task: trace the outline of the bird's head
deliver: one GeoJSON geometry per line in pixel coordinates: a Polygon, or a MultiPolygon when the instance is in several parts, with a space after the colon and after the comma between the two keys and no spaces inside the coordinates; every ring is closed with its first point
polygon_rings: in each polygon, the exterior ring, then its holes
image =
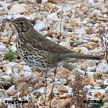
{"type": "Polygon", "coordinates": [[[12,21],[12,22],[16,28],[18,32],[22,33],[26,33],[29,32],[30,29],[33,28],[33,27],[30,21],[25,18],[21,18],[23,17],[19,18],[18,18],[12,21]]]}

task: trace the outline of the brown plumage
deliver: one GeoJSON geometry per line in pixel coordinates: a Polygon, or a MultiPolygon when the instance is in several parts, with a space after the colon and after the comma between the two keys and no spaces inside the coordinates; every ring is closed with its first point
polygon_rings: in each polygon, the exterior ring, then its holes
{"type": "Polygon", "coordinates": [[[25,18],[18,18],[12,21],[15,26],[17,31],[18,31],[18,36],[16,40],[16,45],[18,53],[23,60],[33,67],[38,71],[46,71],[48,68],[48,70],[53,67],[57,66],[57,64],[63,60],[70,58],[87,59],[100,60],[101,58],[100,56],[90,55],[78,53],[70,50],[64,47],[53,42],[45,37],[41,34],[35,30],[30,22],[30,21],[25,18]]]}

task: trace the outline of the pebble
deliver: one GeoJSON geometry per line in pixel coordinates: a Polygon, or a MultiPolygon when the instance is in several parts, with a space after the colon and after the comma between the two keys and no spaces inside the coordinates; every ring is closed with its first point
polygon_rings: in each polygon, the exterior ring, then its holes
{"type": "Polygon", "coordinates": [[[6,46],[2,45],[0,45],[0,50],[1,52],[6,50],[6,46]]]}
{"type": "Polygon", "coordinates": [[[28,66],[23,66],[23,70],[26,71],[30,71],[31,73],[31,68],[28,66]]]}
{"type": "Polygon", "coordinates": [[[79,36],[85,35],[86,33],[86,32],[85,28],[81,27],[81,28],[76,29],[76,31],[75,31],[78,35],[79,36]]]}
{"type": "Polygon", "coordinates": [[[85,25],[87,24],[89,19],[84,19],[81,23],[85,25]]]}
{"type": "Polygon", "coordinates": [[[93,85],[95,81],[93,75],[92,75],[90,76],[89,76],[85,78],[84,78],[82,82],[84,83],[82,84],[89,85],[93,85]]]}
{"type": "Polygon", "coordinates": [[[85,71],[79,69],[78,72],[80,75],[85,75],[85,71]]]}
{"type": "Polygon", "coordinates": [[[103,84],[108,86],[108,79],[105,79],[103,82],[103,84]]]}
{"type": "Polygon", "coordinates": [[[5,73],[8,74],[12,74],[12,68],[8,66],[7,68],[6,66],[6,69],[5,73]]]}
{"type": "Polygon", "coordinates": [[[101,94],[105,94],[105,89],[98,89],[100,90],[91,89],[91,93],[93,93],[93,94],[97,92],[100,92],[101,94]]]}
{"type": "Polygon", "coordinates": [[[13,4],[10,9],[10,13],[13,14],[20,14],[26,12],[26,7],[25,6],[27,5],[19,4],[13,4]]]}
{"type": "Polygon", "coordinates": [[[94,89],[101,89],[100,84],[95,84],[94,89]]]}
{"type": "Polygon", "coordinates": [[[72,88],[67,86],[64,86],[67,88],[68,92],[68,93],[72,93],[72,88]]]}
{"type": "Polygon", "coordinates": [[[92,14],[91,12],[91,17],[95,17],[93,16],[98,17],[102,14],[100,14],[100,10],[93,10],[92,14]]]}
{"type": "Polygon", "coordinates": [[[105,89],[105,93],[108,93],[108,85],[105,89]]]}
{"type": "Polygon", "coordinates": [[[93,67],[88,67],[87,70],[89,72],[96,72],[96,66],[91,66],[93,67]]]}
{"type": "Polygon", "coordinates": [[[33,73],[29,72],[24,72],[24,77],[27,79],[31,79],[33,77],[33,73]]]}
{"type": "Polygon", "coordinates": [[[88,90],[89,90],[93,87],[90,85],[85,85],[84,88],[88,90]]]}
{"type": "Polygon", "coordinates": [[[108,72],[108,64],[106,64],[103,62],[104,63],[100,63],[96,69],[96,72],[100,72],[99,71],[104,73],[107,74],[108,72]]]}
{"type": "Polygon", "coordinates": [[[68,42],[60,42],[59,45],[61,45],[65,47],[70,47],[70,43],[68,42]]]}
{"type": "Polygon", "coordinates": [[[63,86],[61,87],[60,87],[58,91],[62,93],[64,93],[68,92],[67,88],[63,86]]]}
{"type": "Polygon", "coordinates": [[[58,21],[58,18],[57,13],[51,13],[53,14],[49,14],[47,17],[53,21],[58,21]]]}
{"type": "Polygon", "coordinates": [[[44,22],[40,21],[34,25],[34,29],[37,30],[41,31],[47,28],[46,27],[46,26],[44,22]]]}
{"type": "Polygon", "coordinates": [[[86,60],[82,63],[84,67],[85,64],[86,68],[88,67],[91,67],[96,66],[96,62],[92,60],[86,60]]]}
{"type": "Polygon", "coordinates": [[[42,0],[42,2],[43,4],[48,2],[48,0],[42,0]]]}
{"type": "Polygon", "coordinates": [[[59,77],[63,79],[67,79],[69,75],[69,73],[70,73],[68,69],[64,68],[63,68],[59,69],[59,70],[56,75],[58,76],[56,77],[59,77]]]}
{"type": "Polygon", "coordinates": [[[1,68],[0,71],[1,74],[3,72],[1,68]]]}
{"type": "Polygon", "coordinates": [[[5,75],[0,78],[2,78],[6,81],[8,82],[11,81],[12,78],[8,75],[5,75]]]}
{"type": "Polygon", "coordinates": [[[88,54],[89,52],[90,51],[86,48],[84,47],[83,46],[80,52],[80,53],[84,54],[88,54]]]}
{"type": "Polygon", "coordinates": [[[16,52],[17,50],[16,45],[12,45],[11,49],[12,49],[13,52],[16,52]]]}
{"type": "Polygon", "coordinates": [[[13,72],[13,78],[17,79],[20,78],[20,74],[19,76],[18,72],[13,72]]]}
{"type": "Polygon", "coordinates": [[[88,0],[89,3],[93,6],[94,6],[94,0],[88,0]]]}
{"type": "Polygon", "coordinates": [[[39,90],[35,90],[34,89],[33,94],[35,93],[39,93],[41,94],[45,93],[43,86],[42,88],[38,89],[39,90]]]}

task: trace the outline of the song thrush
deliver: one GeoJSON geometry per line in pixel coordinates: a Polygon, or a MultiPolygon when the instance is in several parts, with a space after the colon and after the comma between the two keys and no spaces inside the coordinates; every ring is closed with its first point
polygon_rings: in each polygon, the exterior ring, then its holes
{"type": "Polygon", "coordinates": [[[16,38],[16,43],[17,51],[20,57],[27,63],[31,66],[35,68],[37,71],[42,72],[43,72],[57,66],[59,62],[60,62],[67,59],[71,58],[86,59],[100,60],[101,58],[100,56],[92,55],[83,54],[72,51],[58,44],[53,42],[45,37],[34,29],[33,26],[30,21],[25,18],[18,18],[12,21],[14,25],[15,26],[18,33],[17,40],[16,38]]]}

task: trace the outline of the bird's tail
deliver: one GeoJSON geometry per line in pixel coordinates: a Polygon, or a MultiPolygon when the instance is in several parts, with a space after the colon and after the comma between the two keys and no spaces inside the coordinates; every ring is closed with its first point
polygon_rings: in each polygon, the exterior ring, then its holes
{"type": "Polygon", "coordinates": [[[99,60],[101,59],[101,56],[93,55],[83,54],[75,52],[70,52],[72,53],[68,53],[62,54],[64,53],[60,54],[60,58],[62,59],[65,58],[63,59],[67,58],[65,59],[69,58],[73,58],[82,59],[86,59],[99,60]]]}

